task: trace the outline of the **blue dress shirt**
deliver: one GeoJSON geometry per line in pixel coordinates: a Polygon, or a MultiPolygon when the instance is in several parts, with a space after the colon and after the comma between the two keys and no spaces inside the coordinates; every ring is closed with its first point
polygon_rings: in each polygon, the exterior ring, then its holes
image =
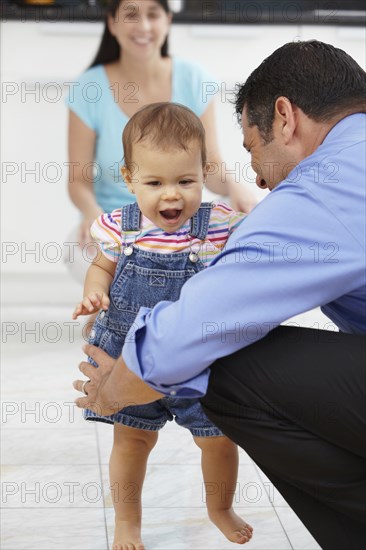
{"type": "Polygon", "coordinates": [[[271,330],[291,317],[318,306],[343,331],[356,334],[366,333],[365,238],[365,158],[366,114],[355,114],[345,118],[333,127],[323,142],[313,154],[303,160],[250,214],[231,236],[222,254],[217,257],[208,268],[196,275],[184,285],[179,300],[175,302],[160,302],[151,310],[142,307],[127,337],[123,350],[123,357],[129,369],[162,394],[186,397],[200,397],[206,393],[209,375],[209,365],[219,358],[230,354],[262,338],[271,330]]]}

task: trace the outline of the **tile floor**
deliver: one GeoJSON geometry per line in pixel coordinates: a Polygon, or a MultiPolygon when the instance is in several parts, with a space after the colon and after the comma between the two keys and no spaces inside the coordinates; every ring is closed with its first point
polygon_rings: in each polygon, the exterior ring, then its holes
{"type": "MultiPolygon", "coordinates": [[[[110,548],[113,535],[113,511],[108,483],[108,461],[112,440],[111,426],[87,424],[81,418],[80,411],[72,406],[75,395],[70,383],[77,377],[77,365],[82,356],[80,349],[83,339],[79,325],[70,320],[70,307],[17,307],[6,306],[2,318],[2,408],[1,453],[2,475],[1,518],[2,550],[106,550],[110,548]]],[[[147,550],[219,550],[234,549],[235,545],[227,541],[207,520],[203,496],[199,453],[187,431],[171,423],[161,433],[159,441],[150,457],[144,493],[144,521],[143,536],[147,550]]],[[[241,451],[236,507],[240,514],[255,527],[255,535],[246,548],[265,550],[284,549],[313,550],[320,548],[283,499],[245,453],[241,451]]]]}

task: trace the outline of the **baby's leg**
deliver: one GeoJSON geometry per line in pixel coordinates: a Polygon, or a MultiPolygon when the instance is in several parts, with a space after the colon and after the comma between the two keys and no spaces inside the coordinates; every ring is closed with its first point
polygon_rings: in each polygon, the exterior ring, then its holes
{"type": "Polygon", "coordinates": [[[141,523],[142,517],[141,494],[146,471],[147,459],[158,438],[158,432],[137,429],[116,423],[114,427],[114,443],[110,459],[110,478],[111,492],[115,513],[115,532],[113,550],[145,550],[141,538],[141,523]]]}
{"type": "Polygon", "coordinates": [[[236,487],[238,468],[238,454],[237,447],[231,440],[224,436],[216,437],[194,437],[194,441],[202,451],[202,469],[206,492],[206,504],[210,520],[214,523],[231,542],[235,542],[242,545],[251,539],[253,530],[252,527],[239,517],[233,510],[232,505],[236,487]]]}

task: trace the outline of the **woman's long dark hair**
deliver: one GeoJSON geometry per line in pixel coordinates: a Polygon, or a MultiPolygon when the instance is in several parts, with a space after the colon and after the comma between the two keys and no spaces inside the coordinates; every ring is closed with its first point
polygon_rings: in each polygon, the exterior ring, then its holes
{"type": "MultiPolygon", "coordinates": [[[[89,68],[102,64],[107,64],[115,61],[120,58],[121,49],[115,37],[110,32],[107,20],[108,16],[115,17],[117,11],[122,1],[123,0],[110,0],[107,7],[105,26],[104,31],[99,48],[95,57],[89,68]]],[[[159,3],[167,14],[171,14],[168,4],[168,0],[154,0],[159,3]]],[[[162,57],[168,57],[168,37],[167,37],[161,49],[161,53],[162,57]]]]}

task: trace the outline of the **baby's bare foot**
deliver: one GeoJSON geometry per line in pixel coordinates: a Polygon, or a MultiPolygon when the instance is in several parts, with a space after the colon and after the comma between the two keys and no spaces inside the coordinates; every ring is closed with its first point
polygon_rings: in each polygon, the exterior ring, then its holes
{"type": "Polygon", "coordinates": [[[243,544],[251,540],[253,533],[253,528],[235,513],[231,507],[229,510],[223,510],[209,511],[209,515],[210,519],[227,538],[229,540],[234,543],[243,544]]]}
{"type": "Polygon", "coordinates": [[[115,527],[114,541],[113,545],[112,550],[145,550],[144,546],[141,539],[141,528],[139,523],[135,524],[130,521],[116,520],[115,527]]]}

